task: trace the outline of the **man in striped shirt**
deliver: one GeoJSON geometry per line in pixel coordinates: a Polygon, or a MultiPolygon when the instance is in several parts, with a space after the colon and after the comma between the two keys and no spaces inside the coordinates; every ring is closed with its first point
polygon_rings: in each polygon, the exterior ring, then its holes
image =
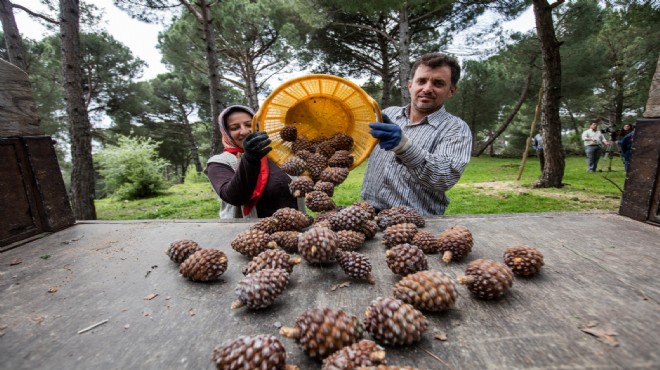
{"type": "Polygon", "coordinates": [[[442,215],[450,201],[445,192],[457,182],[470,159],[472,136],[469,127],[463,120],[448,113],[444,107],[444,102],[455,95],[460,74],[460,66],[455,59],[440,53],[431,53],[423,56],[412,65],[408,87],[411,97],[411,104],[404,107],[390,107],[383,110],[383,123],[370,123],[372,136],[380,140],[379,145],[370,155],[361,192],[362,197],[379,210],[403,205],[410,206],[425,216],[442,215]]]}

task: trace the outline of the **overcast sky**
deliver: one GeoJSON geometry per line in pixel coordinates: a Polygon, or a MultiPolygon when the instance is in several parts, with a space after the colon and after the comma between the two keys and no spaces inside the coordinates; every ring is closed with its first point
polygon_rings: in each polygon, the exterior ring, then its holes
{"type": "MultiPolygon", "coordinates": [[[[117,40],[130,48],[135,56],[145,61],[148,65],[144,70],[142,79],[152,79],[158,74],[167,72],[166,68],[160,62],[161,56],[156,47],[158,33],[165,27],[161,25],[144,23],[133,19],[124,12],[114,6],[111,0],[86,0],[105,10],[105,29],[117,40]]],[[[24,37],[39,40],[47,33],[46,29],[20,9],[15,9],[14,13],[19,30],[24,37]]],[[[517,31],[526,31],[534,27],[534,17],[530,7],[521,17],[514,21],[506,23],[505,28],[517,31]]],[[[44,8],[38,0],[12,0],[31,10],[38,11],[44,8]]],[[[290,76],[280,80],[281,82],[294,76],[290,76]]]]}

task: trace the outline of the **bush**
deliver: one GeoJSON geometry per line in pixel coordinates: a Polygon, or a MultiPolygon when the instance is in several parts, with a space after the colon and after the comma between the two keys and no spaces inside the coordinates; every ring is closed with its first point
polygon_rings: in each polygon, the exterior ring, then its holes
{"type": "Polygon", "coordinates": [[[188,184],[197,183],[209,183],[209,180],[207,176],[202,172],[203,173],[198,173],[195,168],[194,166],[189,166],[186,172],[186,177],[185,175],[184,183],[188,184]]]}
{"type": "Polygon", "coordinates": [[[153,141],[149,138],[143,139],[120,136],[117,146],[109,145],[94,156],[99,173],[104,179],[106,192],[119,199],[133,199],[142,198],[158,194],[159,190],[163,188],[164,182],[162,171],[165,165],[165,161],[158,157],[156,149],[160,143],[153,141]]]}

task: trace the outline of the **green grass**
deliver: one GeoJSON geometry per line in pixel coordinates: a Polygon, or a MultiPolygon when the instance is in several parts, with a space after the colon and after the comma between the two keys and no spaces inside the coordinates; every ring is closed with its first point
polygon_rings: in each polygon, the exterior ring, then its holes
{"type": "MultiPolygon", "coordinates": [[[[622,193],[612,182],[623,188],[625,175],[620,157],[613,158],[611,165],[612,172],[587,173],[585,159],[581,157],[571,157],[566,159],[565,173],[563,179],[564,187],[559,189],[535,189],[532,185],[538,180],[540,173],[538,160],[534,157],[528,158],[525,169],[520,181],[516,181],[521,160],[485,157],[482,156],[471,160],[458,184],[447,193],[452,201],[446,211],[447,215],[575,211],[590,211],[594,210],[617,211],[622,193]]],[[[214,219],[218,217],[219,203],[209,183],[187,183],[173,186],[159,196],[132,201],[116,201],[109,198],[95,201],[98,220],[180,219],[214,219]]],[[[360,199],[360,190],[367,163],[364,163],[351,172],[345,182],[336,188],[333,198],[338,205],[348,205],[360,199]]],[[[606,171],[610,160],[600,164],[606,171]]]]}

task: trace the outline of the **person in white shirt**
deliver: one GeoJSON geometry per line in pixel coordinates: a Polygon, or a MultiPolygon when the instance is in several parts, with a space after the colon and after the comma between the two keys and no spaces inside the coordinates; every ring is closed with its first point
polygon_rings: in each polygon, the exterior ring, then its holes
{"type": "Polygon", "coordinates": [[[602,144],[609,145],[609,143],[604,136],[598,129],[598,121],[591,121],[589,129],[583,132],[582,137],[585,147],[587,167],[587,172],[594,172],[597,170],[598,162],[602,153],[602,144]]]}

